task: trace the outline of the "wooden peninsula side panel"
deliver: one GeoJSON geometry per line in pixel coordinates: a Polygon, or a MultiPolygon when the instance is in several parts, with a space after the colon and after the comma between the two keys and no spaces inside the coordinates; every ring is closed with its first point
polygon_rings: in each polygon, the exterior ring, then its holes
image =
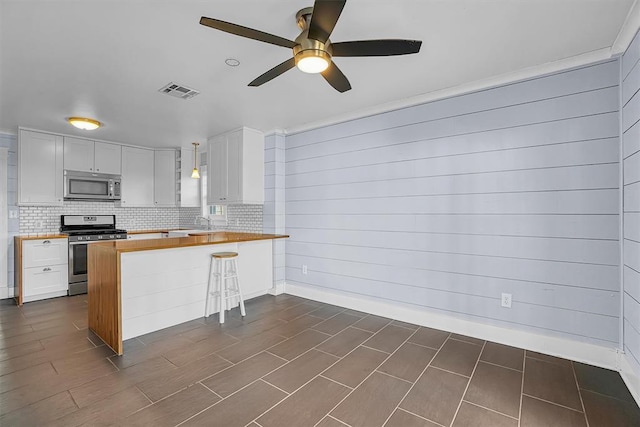
{"type": "Polygon", "coordinates": [[[123,354],[121,315],[121,293],[120,270],[120,257],[113,245],[103,244],[89,244],[88,253],[88,326],[93,331],[110,347],[119,355],[123,354]]]}

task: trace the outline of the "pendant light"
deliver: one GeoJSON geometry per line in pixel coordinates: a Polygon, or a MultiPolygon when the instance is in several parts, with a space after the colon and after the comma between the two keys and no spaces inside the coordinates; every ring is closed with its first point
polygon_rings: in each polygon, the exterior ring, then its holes
{"type": "Polygon", "coordinates": [[[194,147],[194,167],[192,173],[191,178],[195,179],[199,179],[200,178],[200,174],[197,165],[197,149],[200,143],[196,142],[191,143],[194,147]]]}

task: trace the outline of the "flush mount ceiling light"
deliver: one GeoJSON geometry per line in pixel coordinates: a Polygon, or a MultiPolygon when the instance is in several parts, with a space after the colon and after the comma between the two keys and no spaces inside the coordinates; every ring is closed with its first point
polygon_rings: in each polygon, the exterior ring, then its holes
{"type": "Polygon", "coordinates": [[[199,179],[200,175],[199,171],[197,167],[197,149],[200,143],[196,142],[191,143],[194,147],[194,169],[193,167],[191,178],[195,179],[199,179]]]}
{"type": "Polygon", "coordinates": [[[98,128],[102,125],[99,121],[93,119],[81,117],[69,117],[67,120],[70,124],[79,129],[86,130],[94,130],[98,128]]]}

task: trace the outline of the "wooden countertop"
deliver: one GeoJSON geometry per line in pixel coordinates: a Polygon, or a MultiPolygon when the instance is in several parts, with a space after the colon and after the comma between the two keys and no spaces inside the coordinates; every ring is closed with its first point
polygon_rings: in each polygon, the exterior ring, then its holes
{"type": "Polygon", "coordinates": [[[95,242],[93,246],[112,249],[119,253],[152,250],[177,248],[217,244],[234,243],[262,240],[271,240],[275,239],[288,238],[288,235],[265,234],[257,233],[227,232],[210,232],[204,231],[196,234],[191,234],[187,237],[173,237],[158,239],[130,240],[118,240],[102,242],[95,242]]]}

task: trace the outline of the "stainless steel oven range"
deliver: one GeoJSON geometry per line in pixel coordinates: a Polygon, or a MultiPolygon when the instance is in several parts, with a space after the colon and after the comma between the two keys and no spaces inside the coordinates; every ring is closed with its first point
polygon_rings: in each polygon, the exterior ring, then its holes
{"type": "Polygon", "coordinates": [[[68,265],[69,271],[69,295],[74,295],[87,293],[87,266],[88,262],[87,255],[88,243],[98,241],[127,239],[127,231],[115,228],[116,220],[114,215],[94,215],[90,216],[80,215],[62,215],[60,232],[68,235],[69,249],[69,261],[68,265]]]}

